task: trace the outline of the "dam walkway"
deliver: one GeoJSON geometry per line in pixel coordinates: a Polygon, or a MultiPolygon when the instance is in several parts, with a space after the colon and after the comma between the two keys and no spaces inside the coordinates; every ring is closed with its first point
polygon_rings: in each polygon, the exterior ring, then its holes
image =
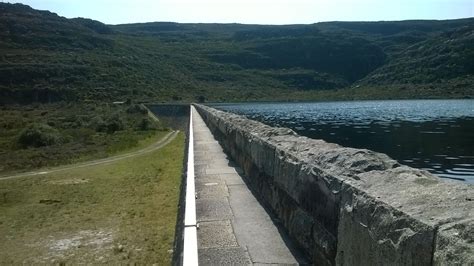
{"type": "Polygon", "coordinates": [[[281,234],[269,215],[256,199],[242,178],[240,168],[236,167],[226,155],[220,145],[214,138],[212,134],[197,111],[192,107],[194,146],[194,157],[196,200],[196,218],[198,223],[197,238],[199,265],[246,264],[264,265],[269,264],[280,264],[291,265],[303,262],[289,250],[293,250],[291,243],[281,234]]]}

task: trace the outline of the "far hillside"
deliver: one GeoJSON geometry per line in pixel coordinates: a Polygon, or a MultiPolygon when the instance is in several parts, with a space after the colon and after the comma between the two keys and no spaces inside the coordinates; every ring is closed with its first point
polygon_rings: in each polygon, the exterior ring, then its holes
{"type": "Polygon", "coordinates": [[[21,103],[67,101],[110,101],[131,99],[141,101],[245,101],[268,100],[372,99],[407,98],[459,98],[474,97],[474,18],[440,21],[356,22],[329,22],[306,25],[273,26],[269,25],[149,23],[118,25],[113,26],[83,18],[67,19],[47,11],[39,11],[24,5],[0,3],[0,103],[21,103]]]}

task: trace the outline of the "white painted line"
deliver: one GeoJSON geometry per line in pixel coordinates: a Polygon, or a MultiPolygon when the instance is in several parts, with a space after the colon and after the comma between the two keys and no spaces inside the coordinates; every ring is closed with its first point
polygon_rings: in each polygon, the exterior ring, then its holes
{"type": "Polygon", "coordinates": [[[194,108],[191,104],[190,109],[189,140],[188,147],[187,175],[186,182],[185,212],[184,225],[184,237],[183,260],[183,266],[193,265],[191,266],[198,265],[197,229],[196,214],[195,191],[195,183],[194,160],[194,142],[193,119],[193,114],[194,108]]]}
{"type": "Polygon", "coordinates": [[[198,258],[197,239],[196,234],[197,236],[197,231],[196,227],[192,226],[194,227],[185,227],[184,232],[184,242],[183,261],[183,265],[185,266],[189,266],[198,265],[198,258]]]}
{"type": "Polygon", "coordinates": [[[194,142],[193,131],[193,121],[192,123],[193,115],[192,117],[194,107],[190,106],[190,120],[189,139],[188,154],[187,171],[186,196],[185,201],[186,199],[185,214],[185,219],[184,226],[196,226],[196,219],[195,196],[195,187],[194,156],[194,145],[193,140],[194,142]]]}

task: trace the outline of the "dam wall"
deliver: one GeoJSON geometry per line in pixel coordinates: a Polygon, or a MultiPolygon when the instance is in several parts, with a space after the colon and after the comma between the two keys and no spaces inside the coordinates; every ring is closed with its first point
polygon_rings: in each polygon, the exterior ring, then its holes
{"type": "Polygon", "coordinates": [[[438,265],[455,264],[474,265],[474,186],[466,184],[444,181],[425,171],[403,166],[386,155],[362,149],[347,148],[320,140],[300,136],[290,129],[273,127],[233,114],[196,104],[196,108],[225,151],[244,171],[247,183],[257,197],[270,211],[288,234],[316,265],[438,265]]]}
{"type": "Polygon", "coordinates": [[[189,114],[190,110],[189,108],[189,104],[147,104],[146,107],[155,115],[160,119],[164,126],[169,127],[175,130],[181,130],[185,133],[187,131],[189,122],[189,114]]]}

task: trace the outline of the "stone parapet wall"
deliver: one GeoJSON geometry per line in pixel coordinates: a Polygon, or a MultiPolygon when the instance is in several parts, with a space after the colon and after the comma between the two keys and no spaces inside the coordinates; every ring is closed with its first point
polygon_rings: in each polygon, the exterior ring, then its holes
{"type": "Polygon", "coordinates": [[[354,149],[300,136],[290,129],[271,127],[256,121],[201,105],[194,105],[229,156],[241,166],[251,187],[264,203],[280,221],[290,236],[317,265],[440,265],[453,264],[474,265],[474,189],[472,185],[444,181],[424,171],[401,165],[386,155],[362,149],[354,149]]]}

